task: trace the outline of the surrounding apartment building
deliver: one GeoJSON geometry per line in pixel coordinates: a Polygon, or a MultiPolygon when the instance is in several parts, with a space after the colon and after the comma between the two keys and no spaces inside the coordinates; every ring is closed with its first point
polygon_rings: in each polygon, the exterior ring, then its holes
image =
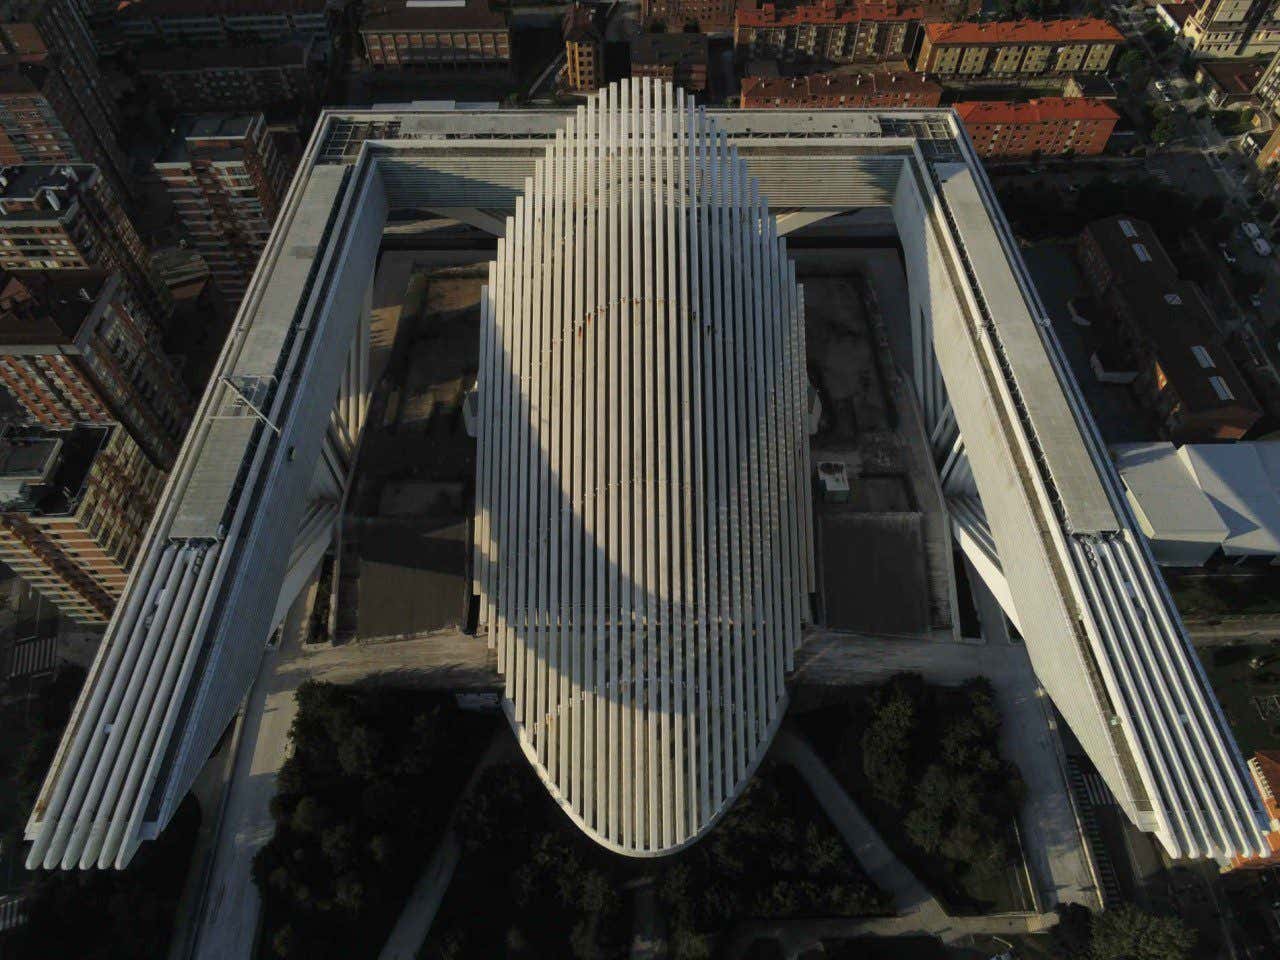
{"type": "Polygon", "coordinates": [[[77,270],[100,268],[121,273],[146,306],[159,318],[167,317],[172,305],[168,292],[150,267],[149,255],[111,186],[95,166],[83,164],[29,164],[0,168],[0,270],[77,270]]]}
{"type": "Polygon", "coordinates": [[[926,23],[915,69],[939,77],[1029,77],[1047,74],[1106,73],[1117,51],[1124,43],[1124,36],[1107,21],[1098,19],[1047,21],[1026,20],[984,23],[926,23]]]}
{"type": "Polygon", "coordinates": [[[11,430],[0,439],[0,559],[70,618],[89,624],[106,623],[119,597],[163,487],[165,474],[150,463],[125,430],[117,426],[78,426],[61,432],[37,428],[11,430]]]}
{"type": "Polygon", "coordinates": [[[56,431],[78,425],[120,422],[157,467],[168,469],[175,458],[191,412],[191,399],[173,364],[161,348],[160,333],[119,275],[98,270],[0,274],[0,381],[32,422],[56,431]]]}
{"type": "Polygon", "coordinates": [[[1280,105],[1280,52],[1271,58],[1253,90],[1253,94],[1262,106],[1268,109],[1275,116],[1280,105]]]}
{"type": "Polygon", "coordinates": [[[721,31],[733,26],[738,0],[641,0],[641,19],[646,29],[655,30],[660,25],[669,30],[681,30],[690,25],[696,25],[702,31],[721,31]]]}
{"type": "Polygon", "coordinates": [[[315,40],[319,51],[328,51],[331,41],[328,0],[131,0],[119,4],[114,14],[116,28],[127,41],[142,42],[159,40],[194,46],[315,40]]]}
{"type": "Polygon", "coordinates": [[[313,41],[308,39],[300,42],[144,50],[137,55],[137,72],[146,79],[159,105],[178,111],[308,110],[314,107],[318,98],[317,89],[322,79],[311,69],[313,41]]]}
{"type": "Polygon", "coordinates": [[[364,7],[359,26],[367,63],[378,69],[412,69],[453,72],[471,70],[508,72],[512,67],[511,37],[506,14],[493,8],[487,0],[387,0],[372,0],[364,7]]]}
{"type": "MultiPolygon", "coordinates": [[[[83,84],[101,84],[96,61],[82,45],[65,42],[53,50],[34,24],[11,23],[0,25],[0,164],[45,163],[94,163],[120,192],[128,191],[128,165],[115,134],[114,105],[83,84]]],[[[46,26],[45,35],[57,36],[46,26]]]]}
{"type": "Polygon", "coordinates": [[[564,87],[575,92],[592,92],[603,84],[604,73],[603,38],[595,22],[594,8],[575,3],[565,16],[563,26],[566,60],[563,75],[564,87]]]}
{"type": "Polygon", "coordinates": [[[183,228],[195,249],[207,263],[215,286],[233,303],[238,303],[264,247],[293,169],[276,151],[262,114],[207,114],[180,119],[168,149],[154,165],[168,192],[183,228]]]}
{"type": "Polygon", "coordinates": [[[936,7],[896,0],[817,0],[811,3],[782,4],[774,3],[757,4],[749,0],[738,7],[734,35],[735,48],[741,56],[834,63],[907,61],[917,42],[921,23],[936,7]]]}
{"type": "Polygon", "coordinates": [[[678,33],[674,34],[641,34],[632,40],[630,45],[631,77],[650,77],[671,82],[692,94],[707,90],[708,75],[709,44],[707,35],[699,33],[678,33]]]}
{"type": "Polygon", "coordinates": [[[1091,290],[1107,307],[1115,321],[1115,334],[1135,365],[1137,376],[1133,388],[1145,405],[1160,419],[1165,434],[1175,443],[1241,439],[1261,417],[1262,411],[1237,367],[1226,352],[1214,342],[1212,315],[1198,286],[1181,278],[1149,223],[1122,214],[1091,223],[1081,234],[1077,246],[1078,259],[1091,290]]]}
{"type": "Polygon", "coordinates": [[[1119,119],[1119,114],[1104,101],[1085,98],[1046,97],[1023,103],[1003,101],[968,101],[956,103],[954,108],[980,156],[986,159],[1015,159],[1035,156],[1094,155],[1102,153],[1119,119]]]}
{"type": "Polygon", "coordinates": [[[1280,51],[1280,10],[1274,0],[1201,0],[1183,25],[1182,30],[1193,51],[1203,56],[1224,57],[1242,57],[1272,55],[1280,51]]]}
{"type": "Polygon", "coordinates": [[[1242,108],[1259,102],[1254,93],[1267,69],[1268,62],[1264,57],[1253,59],[1205,60],[1196,64],[1194,79],[1204,92],[1210,107],[1214,109],[1242,108]]]}
{"type": "Polygon", "coordinates": [[[824,73],[793,77],[745,77],[741,83],[741,108],[864,108],[931,107],[939,105],[944,90],[941,86],[911,72],[842,74],[824,73]]]}

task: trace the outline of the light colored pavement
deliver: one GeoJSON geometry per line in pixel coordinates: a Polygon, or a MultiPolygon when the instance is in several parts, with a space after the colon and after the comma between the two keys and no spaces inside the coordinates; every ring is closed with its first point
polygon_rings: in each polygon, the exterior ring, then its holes
{"type": "Polygon", "coordinates": [[[288,733],[296,712],[297,671],[289,669],[292,663],[306,656],[299,648],[314,594],[312,587],[302,592],[286,617],[280,648],[266,651],[260,671],[244,707],[241,738],[213,858],[211,875],[197,920],[195,942],[191,956],[197,960],[236,960],[253,957],[260,911],[260,896],[252,878],[252,859],[274,834],[269,802],[276,792],[277,775],[289,752],[288,733]]]}

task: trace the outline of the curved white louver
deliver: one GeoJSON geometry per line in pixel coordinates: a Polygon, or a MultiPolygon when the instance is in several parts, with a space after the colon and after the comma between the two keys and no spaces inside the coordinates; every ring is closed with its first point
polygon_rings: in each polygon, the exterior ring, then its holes
{"type": "Polygon", "coordinates": [[[483,300],[475,568],[481,612],[505,679],[505,707],[529,759],[570,816],[603,845],[625,854],[652,855],[676,851],[709,827],[741,790],[763,754],[785,710],[785,686],[811,588],[807,438],[801,416],[805,386],[802,294],[766,203],[735,150],[693,102],[667,84],[623,81],[579,108],[536,165],[505,231],[483,300]]]}

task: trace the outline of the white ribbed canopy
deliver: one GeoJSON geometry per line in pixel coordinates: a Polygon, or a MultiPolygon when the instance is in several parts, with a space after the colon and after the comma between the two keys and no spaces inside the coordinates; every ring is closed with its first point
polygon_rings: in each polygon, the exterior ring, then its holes
{"type": "Polygon", "coordinates": [[[784,678],[799,638],[812,582],[807,438],[801,416],[805,388],[802,293],[768,207],[736,151],[693,102],[668,84],[622,81],[579,108],[538,162],[506,227],[483,299],[475,568],[483,623],[505,679],[505,707],[529,759],[570,816],[600,843],[629,855],[655,855],[681,848],[710,826],[740,791],[766,749],[786,704],[784,678]]]}

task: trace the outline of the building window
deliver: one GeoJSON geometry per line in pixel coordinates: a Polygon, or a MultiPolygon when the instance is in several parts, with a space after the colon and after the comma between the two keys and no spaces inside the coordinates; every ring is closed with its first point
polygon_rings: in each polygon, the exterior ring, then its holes
{"type": "Polygon", "coordinates": [[[1211,369],[1215,367],[1214,361],[1206,348],[1200,345],[1196,345],[1191,348],[1194,356],[1202,369],[1211,369]]]}
{"type": "Polygon", "coordinates": [[[1210,382],[1216,394],[1220,400],[1226,401],[1236,399],[1230,388],[1222,377],[1218,376],[1211,376],[1210,382]]]}
{"type": "Polygon", "coordinates": [[[1148,263],[1152,262],[1152,258],[1147,248],[1144,244],[1138,243],[1133,245],[1134,252],[1140,262],[1148,263]]]}

